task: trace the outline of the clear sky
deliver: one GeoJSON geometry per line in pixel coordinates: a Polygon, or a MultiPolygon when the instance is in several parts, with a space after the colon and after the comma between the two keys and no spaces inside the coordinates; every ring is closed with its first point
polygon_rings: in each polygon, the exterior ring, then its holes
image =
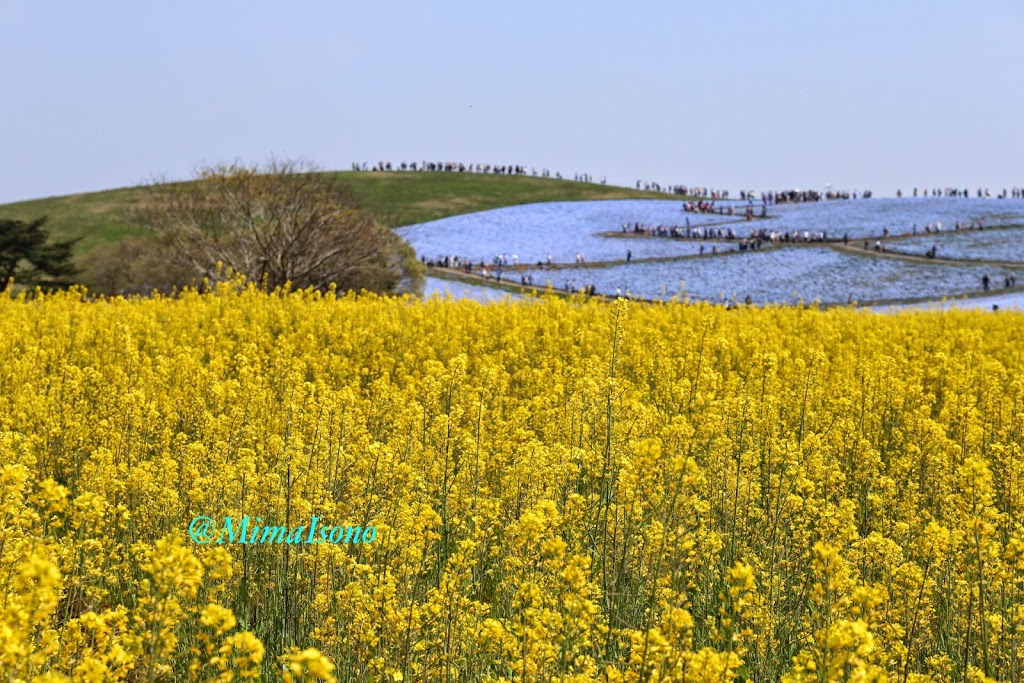
{"type": "Polygon", "coordinates": [[[303,158],[326,168],[348,169],[352,162],[443,160],[535,166],[631,185],[638,179],[732,189],[839,188],[892,196],[899,187],[1024,187],[1024,0],[870,0],[839,2],[816,0],[650,0],[640,3],[564,0],[485,1],[211,0],[138,1],[0,0],[0,202],[138,184],[158,176],[188,178],[198,164],[236,160],[262,162],[270,156],[303,158]]]}

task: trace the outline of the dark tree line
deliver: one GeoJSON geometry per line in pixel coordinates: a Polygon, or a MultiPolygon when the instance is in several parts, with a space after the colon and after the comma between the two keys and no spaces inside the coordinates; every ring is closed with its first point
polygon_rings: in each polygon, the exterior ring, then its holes
{"type": "Polygon", "coordinates": [[[0,292],[5,291],[13,280],[25,285],[37,285],[47,288],[57,288],[69,286],[78,271],[71,261],[76,240],[49,242],[49,232],[43,227],[48,219],[44,216],[33,220],[0,219],[0,292]]]}

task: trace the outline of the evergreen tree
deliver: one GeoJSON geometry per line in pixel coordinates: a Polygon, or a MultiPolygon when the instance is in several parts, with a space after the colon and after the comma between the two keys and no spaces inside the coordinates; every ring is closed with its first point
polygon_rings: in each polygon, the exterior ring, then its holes
{"type": "Polygon", "coordinates": [[[31,221],[0,219],[0,292],[6,290],[12,278],[23,284],[36,284],[49,287],[64,287],[70,284],[69,277],[75,275],[77,270],[71,262],[75,240],[48,242],[49,234],[43,227],[47,220],[45,216],[31,221]]]}

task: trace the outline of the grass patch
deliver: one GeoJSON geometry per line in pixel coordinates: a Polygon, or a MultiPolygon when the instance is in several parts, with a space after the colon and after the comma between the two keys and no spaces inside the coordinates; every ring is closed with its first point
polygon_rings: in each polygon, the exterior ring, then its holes
{"type": "Polygon", "coordinates": [[[48,217],[46,228],[54,239],[82,238],[76,249],[76,253],[85,253],[101,243],[117,241],[125,237],[142,234],[144,230],[130,221],[129,208],[145,192],[145,188],[125,188],[100,192],[53,197],[0,205],[0,218],[30,220],[44,215],[48,217]]]}

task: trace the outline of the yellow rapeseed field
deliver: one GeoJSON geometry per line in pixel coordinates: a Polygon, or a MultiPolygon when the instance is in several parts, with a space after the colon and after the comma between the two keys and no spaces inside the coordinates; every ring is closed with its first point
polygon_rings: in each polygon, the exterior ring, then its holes
{"type": "Polygon", "coordinates": [[[1024,315],[975,312],[877,314],[848,310],[752,309],[547,299],[503,303],[266,292],[233,281],[208,294],[134,300],[86,301],[82,292],[0,299],[0,679],[11,681],[633,681],[1018,681],[1024,679],[1024,315]],[[365,542],[196,542],[189,524],[199,516],[295,528],[312,522],[376,530],[365,542]]]}

